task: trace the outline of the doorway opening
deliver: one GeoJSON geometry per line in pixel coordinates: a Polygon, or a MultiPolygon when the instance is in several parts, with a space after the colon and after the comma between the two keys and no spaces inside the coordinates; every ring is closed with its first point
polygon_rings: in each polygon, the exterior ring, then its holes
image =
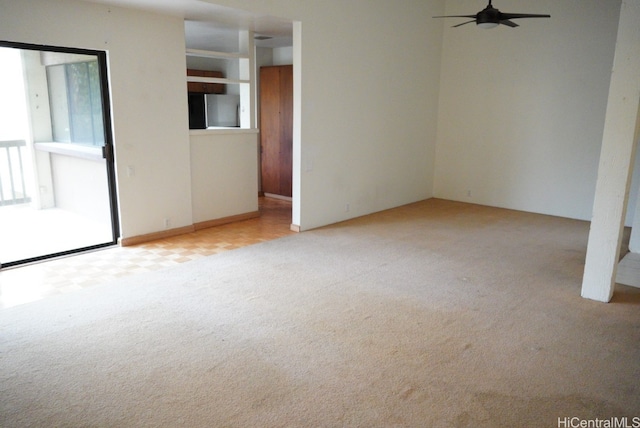
{"type": "Polygon", "coordinates": [[[106,53],[102,51],[7,42],[0,42],[0,92],[4,94],[0,99],[0,242],[0,268],[8,267],[79,252],[115,245],[119,235],[117,211],[106,53]]]}

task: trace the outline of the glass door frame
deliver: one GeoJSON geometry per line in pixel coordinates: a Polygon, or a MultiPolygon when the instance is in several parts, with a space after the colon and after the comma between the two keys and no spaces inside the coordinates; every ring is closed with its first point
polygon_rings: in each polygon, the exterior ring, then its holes
{"type": "Polygon", "coordinates": [[[103,121],[104,145],[102,149],[102,157],[105,159],[112,235],[111,241],[94,245],[62,251],[51,254],[42,255],[22,260],[12,261],[4,263],[0,259],[0,269],[44,260],[93,250],[116,245],[120,236],[117,197],[116,177],[113,138],[111,116],[111,108],[108,75],[107,51],[79,48],[32,44],[0,40],[0,47],[39,51],[95,56],[98,62],[101,96],[101,101],[103,121]]]}

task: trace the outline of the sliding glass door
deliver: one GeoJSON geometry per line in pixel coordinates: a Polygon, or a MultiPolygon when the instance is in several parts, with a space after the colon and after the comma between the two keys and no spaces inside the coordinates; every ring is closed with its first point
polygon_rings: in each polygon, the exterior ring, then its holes
{"type": "Polygon", "coordinates": [[[117,242],[118,234],[114,166],[108,93],[106,53],[101,51],[0,42],[0,117],[0,268],[112,245],[117,242]]]}

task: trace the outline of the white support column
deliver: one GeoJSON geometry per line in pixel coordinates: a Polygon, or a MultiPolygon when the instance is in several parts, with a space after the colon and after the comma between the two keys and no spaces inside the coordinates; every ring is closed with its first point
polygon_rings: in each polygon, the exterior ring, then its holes
{"type": "Polygon", "coordinates": [[[640,0],[622,0],[614,63],[611,80],[599,166],[598,177],[582,287],[582,297],[604,302],[610,301],[613,295],[623,227],[636,147],[640,129],[640,0]]]}
{"type": "Polygon", "coordinates": [[[303,166],[301,117],[302,111],[302,23],[299,21],[293,21],[293,83],[294,87],[293,94],[293,142],[292,153],[293,157],[292,188],[292,220],[291,231],[301,232],[301,212],[303,203],[302,198],[302,164],[303,166]]]}
{"type": "Polygon", "coordinates": [[[239,59],[239,79],[243,81],[248,81],[249,83],[240,84],[240,95],[241,99],[240,106],[240,128],[257,128],[256,113],[256,81],[254,31],[244,30],[239,32],[239,52],[246,57],[239,59]]]}

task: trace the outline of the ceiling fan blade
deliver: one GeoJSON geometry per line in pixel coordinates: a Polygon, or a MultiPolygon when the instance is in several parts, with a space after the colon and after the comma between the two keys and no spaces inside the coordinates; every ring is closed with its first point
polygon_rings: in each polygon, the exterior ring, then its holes
{"type": "Polygon", "coordinates": [[[452,15],[448,16],[435,16],[432,18],[449,18],[453,17],[468,18],[476,18],[476,15],[452,15]]]}
{"type": "Polygon", "coordinates": [[[461,23],[462,24],[458,24],[451,27],[453,28],[460,27],[460,26],[470,23],[474,23],[476,22],[475,18],[474,20],[469,21],[461,23]]]}
{"type": "Polygon", "coordinates": [[[521,18],[550,18],[550,15],[546,14],[530,14],[510,13],[500,13],[500,20],[520,19],[521,18]]]}
{"type": "Polygon", "coordinates": [[[518,27],[519,25],[509,20],[504,19],[506,20],[501,20],[500,23],[501,24],[511,27],[518,27]]]}

